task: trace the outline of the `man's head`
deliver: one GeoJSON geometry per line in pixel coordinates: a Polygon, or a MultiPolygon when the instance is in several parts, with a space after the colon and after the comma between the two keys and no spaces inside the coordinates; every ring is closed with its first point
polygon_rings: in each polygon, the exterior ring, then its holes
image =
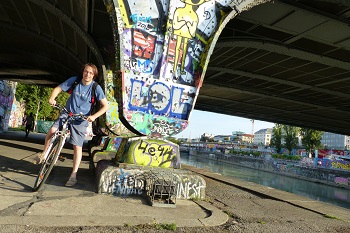
{"type": "Polygon", "coordinates": [[[98,70],[96,66],[94,64],[90,63],[86,63],[82,68],[83,76],[88,75],[92,75],[93,77],[91,78],[95,79],[98,75],[98,70]]]}

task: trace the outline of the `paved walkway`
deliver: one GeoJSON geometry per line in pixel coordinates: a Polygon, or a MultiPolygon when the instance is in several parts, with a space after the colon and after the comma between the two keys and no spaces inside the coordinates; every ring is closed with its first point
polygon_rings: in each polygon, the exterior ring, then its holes
{"type": "MultiPolygon", "coordinates": [[[[86,150],[78,175],[78,184],[72,188],[65,187],[64,185],[71,171],[72,161],[72,150],[69,146],[63,149],[62,155],[66,157],[65,161],[57,164],[42,190],[34,193],[32,189],[39,167],[31,163],[34,154],[41,150],[45,135],[33,133],[26,139],[24,132],[1,132],[0,137],[0,194],[1,198],[0,207],[0,225],[64,226],[115,226],[134,225],[150,223],[168,224],[173,222],[178,227],[215,226],[221,225],[227,221],[228,216],[220,210],[204,201],[177,200],[176,208],[164,207],[152,207],[146,200],[139,198],[127,198],[96,194],[95,181],[93,171],[89,170],[88,156],[86,150]]],[[[346,209],[293,194],[233,178],[229,178],[203,170],[183,165],[184,169],[189,169],[204,176],[220,180],[250,192],[288,203],[318,213],[338,218],[350,222],[350,211],[346,209]]]]}
{"type": "Polygon", "coordinates": [[[204,201],[176,200],[176,208],[166,207],[153,207],[145,200],[141,198],[127,198],[96,194],[94,173],[90,169],[86,150],[78,175],[78,184],[72,188],[66,187],[64,185],[71,171],[72,161],[72,150],[69,146],[64,148],[62,156],[66,157],[65,162],[58,162],[42,190],[33,193],[32,188],[40,166],[30,163],[35,153],[41,150],[44,139],[44,134],[31,133],[28,138],[24,137],[24,132],[1,132],[0,137],[0,194],[1,198],[0,207],[0,224],[44,226],[115,226],[134,225],[150,223],[169,224],[174,223],[178,227],[215,226],[225,223],[228,218],[226,214],[204,201]]]}

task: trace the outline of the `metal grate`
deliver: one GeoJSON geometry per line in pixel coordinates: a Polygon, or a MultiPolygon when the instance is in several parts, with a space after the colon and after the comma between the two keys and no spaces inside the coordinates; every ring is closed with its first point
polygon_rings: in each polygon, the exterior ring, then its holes
{"type": "Polygon", "coordinates": [[[152,206],[165,207],[176,207],[176,193],[177,189],[175,177],[171,171],[160,171],[150,170],[147,175],[146,182],[146,194],[152,206]]]}

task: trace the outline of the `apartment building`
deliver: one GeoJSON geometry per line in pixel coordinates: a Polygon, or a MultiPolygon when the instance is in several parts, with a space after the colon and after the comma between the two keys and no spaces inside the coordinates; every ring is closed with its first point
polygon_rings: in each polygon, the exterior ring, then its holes
{"type": "Polygon", "coordinates": [[[324,132],[324,133],[322,136],[321,142],[324,146],[324,147],[329,149],[344,150],[349,150],[350,148],[350,136],[346,135],[342,135],[328,132],[324,132]]]}
{"type": "Polygon", "coordinates": [[[265,129],[261,129],[258,131],[254,133],[254,139],[253,141],[255,145],[262,145],[269,146],[271,141],[272,132],[272,128],[269,128],[265,129]]]}

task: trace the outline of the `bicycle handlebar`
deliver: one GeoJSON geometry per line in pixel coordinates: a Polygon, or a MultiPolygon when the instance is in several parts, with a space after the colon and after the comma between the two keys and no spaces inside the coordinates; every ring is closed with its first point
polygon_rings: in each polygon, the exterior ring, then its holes
{"type": "Polygon", "coordinates": [[[66,109],[66,108],[61,106],[57,104],[52,106],[60,110],[61,111],[63,111],[68,114],[68,116],[72,117],[73,118],[80,118],[86,120],[87,120],[88,117],[82,114],[83,113],[75,114],[74,114],[66,109]]]}

